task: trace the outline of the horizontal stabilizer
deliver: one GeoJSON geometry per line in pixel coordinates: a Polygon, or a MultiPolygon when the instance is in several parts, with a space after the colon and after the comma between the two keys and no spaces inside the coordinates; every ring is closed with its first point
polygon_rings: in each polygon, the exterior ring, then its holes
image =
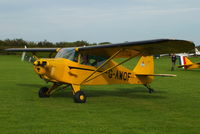
{"type": "Polygon", "coordinates": [[[182,65],[176,66],[179,68],[184,67],[188,67],[193,65],[191,64],[189,65],[182,65]]]}
{"type": "Polygon", "coordinates": [[[171,74],[134,74],[137,76],[156,76],[169,77],[175,77],[177,75],[171,74]]]}

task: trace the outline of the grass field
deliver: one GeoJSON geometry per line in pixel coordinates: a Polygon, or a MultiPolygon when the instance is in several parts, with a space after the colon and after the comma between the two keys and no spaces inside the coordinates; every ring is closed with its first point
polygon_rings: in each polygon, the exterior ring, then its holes
{"type": "MultiPolygon", "coordinates": [[[[0,56],[0,133],[3,134],[199,134],[200,128],[200,70],[194,70],[190,71],[178,70],[171,72],[170,67],[171,63],[169,58],[155,59],[155,65],[156,73],[170,73],[177,74],[177,77],[169,78],[158,78],[152,83],[152,87],[155,89],[155,93],[151,94],[148,93],[146,88],[141,85],[120,85],[98,86],[83,86],[82,88],[88,96],[86,104],[77,104],[73,102],[71,90],[58,91],[49,98],[38,98],[38,92],[39,88],[48,84],[41,80],[34,72],[31,63],[20,62],[20,57],[16,56],[0,56]]],[[[192,58],[192,61],[200,61],[200,58],[192,58]]],[[[127,66],[131,67],[128,63],[127,66]]]]}

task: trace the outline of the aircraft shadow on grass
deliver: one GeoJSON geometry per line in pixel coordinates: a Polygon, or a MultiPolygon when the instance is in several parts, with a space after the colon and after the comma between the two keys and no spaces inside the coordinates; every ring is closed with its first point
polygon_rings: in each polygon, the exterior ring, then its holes
{"type": "MultiPolygon", "coordinates": [[[[166,97],[162,95],[166,93],[165,91],[161,91],[158,89],[153,93],[152,94],[148,93],[148,90],[144,87],[136,87],[130,88],[130,87],[128,88],[115,88],[115,90],[106,90],[101,88],[93,90],[91,88],[89,89],[83,89],[87,95],[87,97],[94,97],[111,96],[119,97],[136,98],[159,99],[165,99],[166,97]]],[[[72,95],[70,87],[68,87],[65,91],[63,90],[59,90],[54,93],[51,97],[53,98],[64,97],[70,97],[70,99],[72,95]]],[[[40,84],[16,84],[19,86],[35,88],[37,89],[42,87],[41,86],[40,84]]]]}
{"type": "Polygon", "coordinates": [[[151,94],[147,92],[149,91],[145,88],[137,87],[132,88],[128,87],[130,88],[115,88],[115,90],[100,90],[102,89],[94,90],[85,90],[85,93],[86,91],[88,97],[93,97],[110,96],[122,97],[133,98],[144,98],[159,99],[163,99],[166,97],[160,95],[166,92],[161,91],[157,91],[151,94]]]}
{"type": "Polygon", "coordinates": [[[200,70],[200,69],[195,69],[191,70],[187,69],[189,70],[184,70],[182,71],[194,72],[199,72],[200,70]]]}

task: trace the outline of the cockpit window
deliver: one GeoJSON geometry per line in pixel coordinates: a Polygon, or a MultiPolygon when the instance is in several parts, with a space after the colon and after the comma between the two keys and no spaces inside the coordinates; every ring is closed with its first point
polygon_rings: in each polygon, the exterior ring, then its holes
{"type": "Polygon", "coordinates": [[[57,54],[55,57],[56,58],[64,58],[74,61],[77,59],[78,55],[76,51],[75,52],[75,48],[62,48],[57,54]]]}
{"type": "Polygon", "coordinates": [[[81,58],[80,63],[83,64],[93,66],[97,66],[95,67],[100,66],[104,61],[105,63],[106,58],[105,58],[98,56],[84,55],[82,55],[81,58]]]}
{"type": "MultiPolygon", "coordinates": [[[[106,58],[98,56],[87,55],[85,54],[81,54],[80,57],[80,64],[88,65],[92,66],[96,66],[96,67],[101,65],[104,61],[105,63],[106,58]]],[[[78,62],[78,52],[75,51],[75,48],[62,48],[57,54],[55,58],[64,58],[68,59],[72,61],[78,62]]]]}

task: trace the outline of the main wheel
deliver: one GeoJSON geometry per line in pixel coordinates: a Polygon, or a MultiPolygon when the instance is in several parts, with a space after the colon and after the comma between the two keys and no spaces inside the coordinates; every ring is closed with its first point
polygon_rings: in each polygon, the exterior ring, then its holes
{"type": "Polygon", "coordinates": [[[75,93],[74,97],[74,101],[77,103],[85,103],[86,101],[86,96],[83,91],[79,91],[75,93]]]}
{"type": "Polygon", "coordinates": [[[50,96],[47,94],[48,88],[47,87],[44,87],[40,88],[40,89],[38,93],[38,94],[40,98],[45,98],[50,96]]]}
{"type": "Polygon", "coordinates": [[[149,93],[153,93],[154,91],[154,89],[150,88],[149,89],[149,93]]]}

